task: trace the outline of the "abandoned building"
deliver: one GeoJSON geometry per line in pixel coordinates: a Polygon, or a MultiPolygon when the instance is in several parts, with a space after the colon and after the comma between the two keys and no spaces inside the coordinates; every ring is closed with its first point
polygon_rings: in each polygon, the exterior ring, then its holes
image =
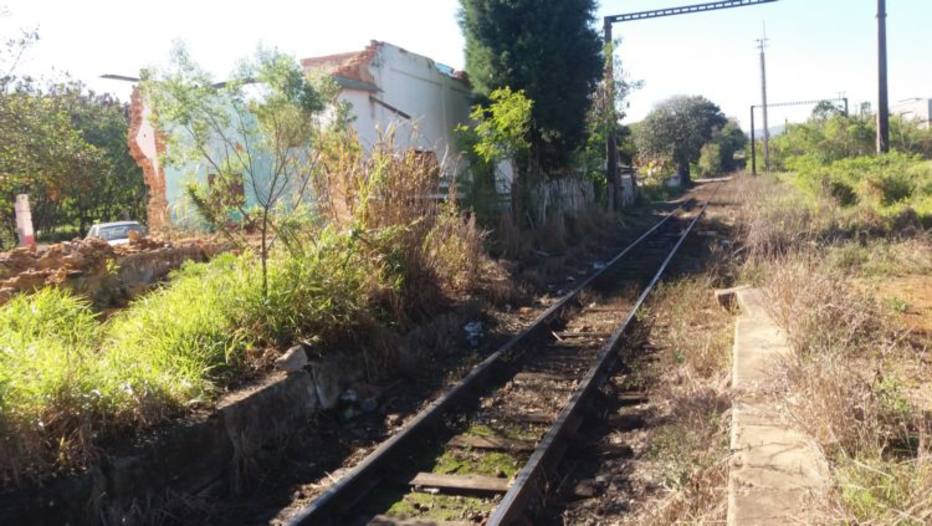
{"type": "MultiPolygon", "coordinates": [[[[306,72],[322,71],[331,75],[341,89],[339,99],[350,104],[353,119],[352,126],[364,147],[370,149],[376,142],[380,134],[393,129],[395,148],[400,150],[413,149],[433,154],[440,160],[445,160],[445,178],[449,179],[463,169],[454,135],[456,127],[468,121],[473,96],[466,75],[425,57],[384,42],[374,41],[362,51],[302,59],[301,64],[306,72]]],[[[184,188],[193,172],[201,183],[208,179],[207,166],[179,167],[164,162],[165,144],[151,122],[152,111],[139,90],[135,90],[131,103],[130,150],[143,171],[149,191],[148,215],[150,228],[156,230],[168,224],[182,220],[190,213],[190,207],[186,202],[184,188]]],[[[498,186],[506,192],[511,182],[504,180],[498,186]]],[[[509,173],[503,173],[502,179],[511,179],[509,173]]]]}

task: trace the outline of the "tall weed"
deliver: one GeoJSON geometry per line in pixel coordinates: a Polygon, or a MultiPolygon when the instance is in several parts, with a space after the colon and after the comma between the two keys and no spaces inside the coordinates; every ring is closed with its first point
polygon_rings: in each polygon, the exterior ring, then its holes
{"type": "Polygon", "coordinates": [[[65,291],[57,289],[45,289],[31,296],[16,296],[0,310],[0,483],[18,483],[58,462],[65,464],[86,462],[94,453],[85,446],[93,440],[93,427],[89,424],[94,415],[99,412],[102,395],[99,389],[102,382],[94,350],[99,331],[98,323],[89,305],[65,291]]]}

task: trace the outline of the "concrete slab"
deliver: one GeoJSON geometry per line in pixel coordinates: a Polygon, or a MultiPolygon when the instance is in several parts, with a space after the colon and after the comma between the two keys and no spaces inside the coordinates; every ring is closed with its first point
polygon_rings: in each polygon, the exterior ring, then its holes
{"type": "Polygon", "coordinates": [[[811,506],[823,496],[828,487],[829,473],[827,463],[814,441],[785,420],[764,394],[767,385],[775,377],[781,362],[792,356],[785,334],[768,314],[765,295],[758,289],[736,289],[735,294],[742,313],[736,325],[734,350],[733,385],[737,393],[732,413],[731,446],[733,453],[729,476],[729,501],[727,522],[730,526],[804,524],[812,510],[811,506]]]}

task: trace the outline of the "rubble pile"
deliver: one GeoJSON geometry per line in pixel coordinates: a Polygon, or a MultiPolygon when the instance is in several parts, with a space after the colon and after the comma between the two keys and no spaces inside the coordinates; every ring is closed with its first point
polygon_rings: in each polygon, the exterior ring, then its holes
{"type": "Polygon", "coordinates": [[[169,272],[189,260],[206,261],[226,248],[222,245],[211,240],[195,239],[171,242],[151,237],[132,237],[127,245],[112,246],[102,239],[84,239],[50,245],[44,249],[33,247],[20,247],[0,254],[0,305],[18,293],[31,291],[48,286],[65,286],[89,298],[100,308],[118,306],[132,298],[141,290],[166,277],[169,272]]]}

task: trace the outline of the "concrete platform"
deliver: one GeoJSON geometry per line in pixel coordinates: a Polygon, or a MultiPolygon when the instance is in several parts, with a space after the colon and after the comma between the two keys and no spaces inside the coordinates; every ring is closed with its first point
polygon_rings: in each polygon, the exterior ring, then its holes
{"type": "Polygon", "coordinates": [[[736,325],[733,367],[733,385],[736,395],[733,411],[731,446],[733,454],[729,474],[727,525],[731,526],[809,524],[814,504],[823,497],[828,487],[829,473],[828,466],[820,450],[812,440],[784,419],[763,394],[767,385],[775,376],[781,360],[790,357],[791,351],[785,334],[768,314],[761,290],[742,288],[734,291],[742,313],[736,325]]]}

